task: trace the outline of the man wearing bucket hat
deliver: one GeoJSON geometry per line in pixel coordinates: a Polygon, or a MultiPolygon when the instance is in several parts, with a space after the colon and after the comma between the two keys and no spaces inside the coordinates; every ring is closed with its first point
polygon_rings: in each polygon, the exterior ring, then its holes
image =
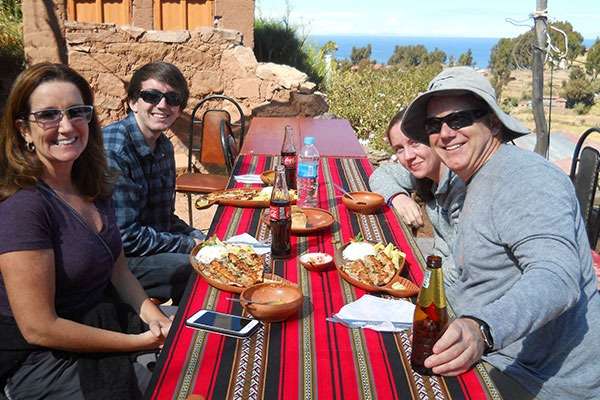
{"type": "Polygon", "coordinates": [[[566,174],[539,155],[504,143],[529,132],[519,122],[503,112],[497,104],[494,90],[486,78],[469,67],[447,68],[432,80],[427,91],[416,98],[407,109],[400,128],[411,138],[430,145],[448,167],[467,183],[467,190],[453,251],[458,275],[457,282],[449,290],[457,317],[434,347],[434,355],[426,359],[426,365],[441,375],[458,375],[482,358],[516,380],[531,394],[542,399],[600,399],[600,369],[594,367],[600,355],[600,303],[585,226],[573,187],[566,174]]]}

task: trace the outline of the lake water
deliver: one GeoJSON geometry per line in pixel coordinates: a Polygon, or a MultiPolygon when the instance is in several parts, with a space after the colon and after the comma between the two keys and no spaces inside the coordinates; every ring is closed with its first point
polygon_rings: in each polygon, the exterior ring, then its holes
{"type": "MultiPolygon", "coordinates": [[[[492,47],[498,42],[499,38],[471,38],[449,37],[411,37],[389,36],[363,36],[341,35],[311,35],[309,38],[313,43],[320,47],[330,40],[334,41],[337,45],[338,49],[335,55],[336,59],[349,59],[351,53],[352,47],[364,47],[371,43],[372,49],[371,59],[379,63],[385,64],[393,53],[394,49],[396,45],[413,45],[422,44],[430,51],[438,48],[444,51],[448,57],[453,56],[457,61],[461,54],[471,49],[476,67],[483,68],[487,68],[492,47]]],[[[589,46],[593,45],[594,40],[584,40],[584,45],[589,46]]]]}

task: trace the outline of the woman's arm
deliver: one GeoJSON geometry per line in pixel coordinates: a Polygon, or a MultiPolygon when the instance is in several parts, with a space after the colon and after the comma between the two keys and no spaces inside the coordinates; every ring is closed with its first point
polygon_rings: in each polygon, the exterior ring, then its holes
{"type": "Polygon", "coordinates": [[[126,264],[126,260],[123,251],[122,251],[115,265],[111,279],[114,286],[122,300],[134,308],[139,315],[141,319],[149,325],[151,331],[157,340],[164,341],[169,331],[171,324],[171,320],[165,316],[155,304],[149,300],[141,285],[128,268],[126,264]]]}
{"type": "Polygon", "coordinates": [[[396,163],[387,163],[379,166],[371,175],[369,179],[369,184],[372,190],[384,196],[386,203],[394,208],[402,218],[405,224],[414,227],[418,227],[423,226],[423,218],[421,208],[411,197],[410,192],[415,190],[415,183],[414,178],[411,173],[400,164],[396,163]]]}
{"type": "Polygon", "coordinates": [[[134,335],[125,334],[92,327],[59,317],[56,313],[54,300],[55,294],[55,277],[54,254],[53,250],[28,250],[4,253],[0,255],[0,272],[3,278],[12,312],[22,334],[28,343],[54,349],[79,352],[99,352],[134,351],[154,349],[160,346],[163,342],[162,337],[158,338],[150,331],[134,335]]]}

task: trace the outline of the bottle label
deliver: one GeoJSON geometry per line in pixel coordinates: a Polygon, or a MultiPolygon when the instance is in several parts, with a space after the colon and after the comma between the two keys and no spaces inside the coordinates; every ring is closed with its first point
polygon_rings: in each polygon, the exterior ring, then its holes
{"type": "Polygon", "coordinates": [[[296,156],[292,155],[288,155],[290,156],[284,156],[282,160],[282,164],[287,168],[292,168],[296,166],[296,156]]]}
{"type": "Polygon", "coordinates": [[[424,276],[424,278],[422,284],[422,288],[428,288],[429,286],[431,276],[431,272],[430,270],[426,270],[424,276]]]}
{"type": "Polygon", "coordinates": [[[317,176],[317,171],[318,165],[316,164],[299,163],[298,168],[298,176],[304,178],[316,178],[317,176]]]}
{"type": "Polygon", "coordinates": [[[289,206],[280,207],[271,205],[269,211],[270,220],[273,221],[288,219],[290,218],[291,212],[291,207],[289,206]]]}

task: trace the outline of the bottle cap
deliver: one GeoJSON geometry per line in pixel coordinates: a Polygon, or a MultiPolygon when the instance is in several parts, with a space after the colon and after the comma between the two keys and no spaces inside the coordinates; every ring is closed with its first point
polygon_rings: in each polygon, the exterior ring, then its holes
{"type": "Polygon", "coordinates": [[[306,136],[308,137],[305,137],[303,142],[307,145],[316,143],[315,142],[315,138],[311,136],[306,136]]]}

